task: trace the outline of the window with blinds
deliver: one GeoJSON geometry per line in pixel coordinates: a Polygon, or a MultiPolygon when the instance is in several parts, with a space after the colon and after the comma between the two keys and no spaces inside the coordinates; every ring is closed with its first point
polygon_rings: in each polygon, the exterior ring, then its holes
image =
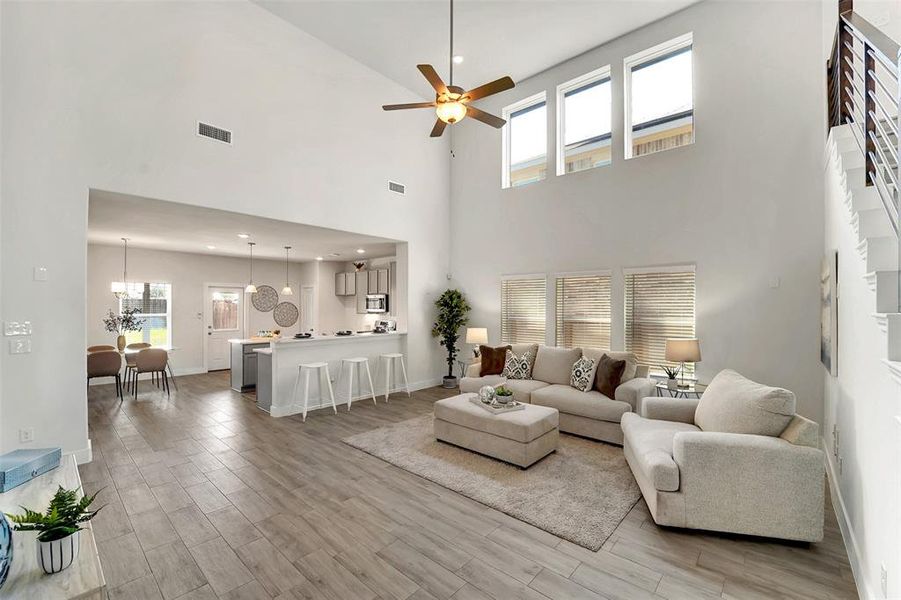
{"type": "Polygon", "coordinates": [[[143,323],[141,331],[125,333],[127,343],[147,342],[155,345],[168,345],[171,341],[171,285],[167,283],[151,283],[131,282],[124,285],[127,295],[119,300],[119,314],[125,309],[139,309],[137,316],[143,323]]]}
{"type": "Polygon", "coordinates": [[[503,344],[522,343],[545,344],[546,320],[546,281],[544,277],[528,278],[504,279],[501,283],[501,340],[503,344]]]}
{"type": "Polygon", "coordinates": [[[556,345],[569,348],[579,347],[610,348],[611,326],[611,279],[609,275],[587,275],[583,276],[565,276],[556,278],[556,345]]]}
{"type": "MultiPolygon", "coordinates": [[[[640,364],[649,365],[652,371],[661,372],[661,365],[676,366],[665,360],[665,344],[667,339],[695,339],[695,271],[688,267],[684,271],[664,270],[657,272],[642,271],[625,272],[625,336],[626,350],[636,353],[640,364]]],[[[694,364],[685,363],[685,375],[694,374],[694,364]]]]}

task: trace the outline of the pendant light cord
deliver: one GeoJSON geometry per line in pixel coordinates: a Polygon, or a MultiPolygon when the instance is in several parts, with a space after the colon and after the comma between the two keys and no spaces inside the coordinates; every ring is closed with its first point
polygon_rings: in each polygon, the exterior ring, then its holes
{"type": "Polygon", "coordinates": [[[249,283],[253,284],[253,248],[254,244],[253,242],[249,242],[250,250],[250,279],[249,283]]]}
{"type": "Polygon", "coordinates": [[[286,252],[286,282],[285,287],[289,287],[289,267],[288,263],[289,259],[289,254],[290,246],[286,246],[285,248],[286,252]]]}

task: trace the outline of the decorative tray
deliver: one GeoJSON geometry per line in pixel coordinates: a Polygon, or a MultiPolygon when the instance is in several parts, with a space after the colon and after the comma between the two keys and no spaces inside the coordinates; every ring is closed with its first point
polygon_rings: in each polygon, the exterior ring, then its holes
{"type": "Polygon", "coordinates": [[[481,401],[478,396],[470,397],[470,402],[479,406],[490,413],[496,415],[519,410],[524,410],[525,406],[523,403],[512,401],[505,405],[500,404],[493,401],[491,404],[486,404],[481,401]]]}

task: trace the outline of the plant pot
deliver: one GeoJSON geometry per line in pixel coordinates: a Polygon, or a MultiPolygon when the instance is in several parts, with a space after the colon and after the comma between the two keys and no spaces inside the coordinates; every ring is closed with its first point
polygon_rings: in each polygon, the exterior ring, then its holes
{"type": "Polygon", "coordinates": [[[3,585],[7,578],[11,569],[11,564],[13,557],[13,551],[12,528],[4,514],[0,511],[0,589],[2,589],[3,585]]]}
{"type": "Polygon", "coordinates": [[[458,387],[458,378],[454,376],[443,376],[443,387],[449,389],[453,389],[458,387]]]}
{"type": "Polygon", "coordinates": [[[47,542],[37,541],[37,560],[43,571],[48,574],[57,573],[70,566],[78,555],[80,547],[80,530],[70,535],[60,539],[47,542]]]}
{"type": "Polygon", "coordinates": [[[678,388],[678,381],[675,379],[668,379],[667,382],[667,389],[672,390],[677,390],[678,388]]]}
{"type": "Polygon", "coordinates": [[[500,404],[505,405],[513,401],[513,395],[496,395],[495,397],[496,401],[500,404]]]}
{"type": "Polygon", "coordinates": [[[126,337],[123,335],[119,335],[117,338],[117,347],[120,352],[121,352],[125,349],[126,345],[126,337]]]}

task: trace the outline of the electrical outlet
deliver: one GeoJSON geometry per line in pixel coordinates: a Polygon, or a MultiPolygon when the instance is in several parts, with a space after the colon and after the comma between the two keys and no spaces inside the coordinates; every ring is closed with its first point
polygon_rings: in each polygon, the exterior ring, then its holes
{"type": "Polygon", "coordinates": [[[888,575],[886,567],[884,563],[880,565],[881,567],[881,588],[883,599],[888,597],[887,587],[888,589],[888,575]]]}
{"type": "Polygon", "coordinates": [[[34,268],[33,275],[34,281],[48,281],[48,271],[46,267],[35,266],[34,268]]]}
{"type": "Polygon", "coordinates": [[[34,428],[28,428],[24,429],[19,429],[19,442],[24,444],[25,443],[29,443],[34,441],[34,428]]]}
{"type": "Polygon", "coordinates": [[[31,338],[17,338],[9,340],[9,354],[20,354],[31,353],[31,338]]]}

